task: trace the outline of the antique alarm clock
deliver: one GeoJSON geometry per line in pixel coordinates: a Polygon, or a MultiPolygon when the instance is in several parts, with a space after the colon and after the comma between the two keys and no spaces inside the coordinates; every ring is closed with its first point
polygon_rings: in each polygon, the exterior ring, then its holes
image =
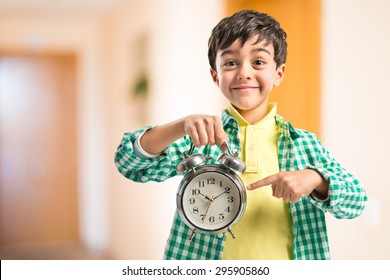
{"type": "Polygon", "coordinates": [[[226,142],[227,152],[220,154],[217,159],[217,164],[206,164],[206,158],[201,154],[193,154],[194,145],[188,155],[184,153],[184,159],[177,166],[177,173],[184,176],[179,186],[177,194],[177,209],[182,220],[192,229],[192,233],[189,239],[191,240],[196,232],[199,231],[215,234],[226,231],[230,232],[234,239],[236,238],[232,231],[232,227],[240,220],[245,210],[246,204],[246,197],[245,186],[236,172],[245,173],[246,166],[238,157],[238,153],[232,153],[229,148],[226,142]]]}

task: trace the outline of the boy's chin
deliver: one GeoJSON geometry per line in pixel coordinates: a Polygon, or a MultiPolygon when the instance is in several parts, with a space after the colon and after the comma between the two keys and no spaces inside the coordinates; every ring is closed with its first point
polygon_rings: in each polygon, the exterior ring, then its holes
{"type": "Polygon", "coordinates": [[[253,103],[249,104],[244,104],[246,103],[240,104],[233,104],[232,102],[233,107],[238,111],[250,111],[257,110],[263,107],[266,108],[268,107],[268,102],[264,102],[266,103],[255,104],[255,106],[253,103]]]}

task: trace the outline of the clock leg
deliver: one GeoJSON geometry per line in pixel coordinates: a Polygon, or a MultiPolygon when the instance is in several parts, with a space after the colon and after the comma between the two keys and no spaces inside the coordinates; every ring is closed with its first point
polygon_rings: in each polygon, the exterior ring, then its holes
{"type": "Polygon", "coordinates": [[[232,232],[231,228],[229,228],[227,229],[230,234],[231,234],[234,240],[236,237],[234,233],[232,232]]]}
{"type": "Polygon", "coordinates": [[[196,232],[196,231],[197,230],[193,229],[190,236],[189,236],[188,240],[191,241],[194,236],[196,232]]]}

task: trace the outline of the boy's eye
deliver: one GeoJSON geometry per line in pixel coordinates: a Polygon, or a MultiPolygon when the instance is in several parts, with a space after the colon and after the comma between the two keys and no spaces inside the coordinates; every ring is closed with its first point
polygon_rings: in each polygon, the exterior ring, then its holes
{"type": "Polygon", "coordinates": [[[264,64],[266,63],[262,60],[258,59],[256,60],[255,60],[253,64],[259,66],[263,65],[264,64]]]}
{"type": "Polygon", "coordinates": [[[236,66],[237,65],[236,61],[232,60],[228,60],[230,61],[226,61],[224,64],[225,67],[229,67],[236,66]]]}

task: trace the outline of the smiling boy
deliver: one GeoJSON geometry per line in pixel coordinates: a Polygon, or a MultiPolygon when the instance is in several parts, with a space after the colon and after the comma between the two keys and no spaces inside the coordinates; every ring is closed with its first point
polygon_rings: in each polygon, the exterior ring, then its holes
{"type": "Polygon", "coordinates": [[[247,166],[247,171],[241,177],[247,188],[247,208],[242,219],[234,228],[238,238],[234,240],[225,234],[198,234],[191,240],[187,240],[191,232],[176,213],[164,255],[164,259],[330,259],[324,212],[328,212],[337,218],[355,218],[362,212],[368,199],[358,180],[334,160],[314,135],[304,130],[294,128],[276,112],[276,104],[269,103],[269,96],[273,89],[281,84],[284,76],[287,51],[286,34],[275,19],[258,11],[244,10],[220,21],[213,30],[209,40],[209,58],[211,77],[229,103],[228,108],[222,112],[222,117],[206,115],[191,115],[161,126],[149,126],[132,133],[125,133],[117,151],[115,159],[118,170],[126,177],[137,182],[162,181],[176,175],[176,166],[182,159],[183,152],[189,151],[192,141],[198,152],[214,158],[221,153],[224,141],[228,142],[230,147],[240,152],[240,156],[247,166]]]}

